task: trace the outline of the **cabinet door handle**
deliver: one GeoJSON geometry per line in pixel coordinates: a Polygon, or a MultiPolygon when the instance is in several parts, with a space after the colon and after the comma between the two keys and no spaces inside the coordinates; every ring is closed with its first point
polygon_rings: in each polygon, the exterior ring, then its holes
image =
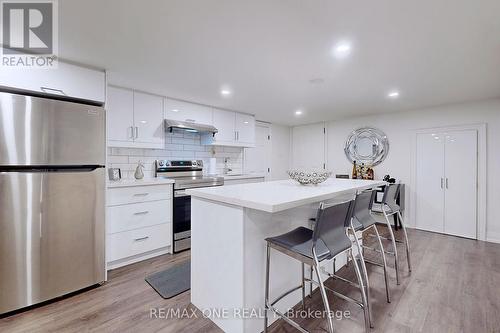
{"type": "Polygon", "coordinates": [[[129,132],[129,138],[132,138],[133,140],[134,136],[134,130],[133,126],[131,126],[128,128],[129,132]]]}
{"type": "Polygon", "coordinates": [[[149,213],[149,211],[140,211],[142,212],[137,212],[133,214],[135,215],[145,215],[149,213]]]}
{"type": "Polygon", "coordinates": [[[143,237],[134,239],[135,242],[143,241],[148,239],[149,237],[150,236],[147,236],[143,237]]]}
{"type": "Polygon", "coordinates": [[[40,87],[40,90],[45,93],[52,93],[56,92],[58,95],[62,95],[67,96],[65,92],[64,94],[64,91],[60,89],[51,88],[47,87],[40,87]]]}
{"type": "Polygon", "coordinates": [[[135,130],[135,138],[137,139],[139,135],[139,129],[136,125],[135,130]]]}
{"type": "Polygon", "coordinates": [[[444,181],[443,177],[442,179],[441,177],[441,184],[440,182],[441,186],[441,189],[443,189],[444,181]]]}
{"type": "Polygon", "coordinates": [[[446,178],[446,189],[449,189],[448,182],[449,184],[448,178],[446,178]]]}
{"type": "Polygon", "coordinates": [[[133,195],[135,197],[143,197],[149,195],[149,193],[138,193],[133,195]]]}

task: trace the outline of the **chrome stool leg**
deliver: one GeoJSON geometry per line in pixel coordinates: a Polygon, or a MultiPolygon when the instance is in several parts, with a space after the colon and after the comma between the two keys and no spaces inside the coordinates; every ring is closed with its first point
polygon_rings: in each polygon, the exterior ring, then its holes
{"type": "Polygon", "coordinates": [[[370,332],[370,317],[368,307],[368,302],[367,297],[365,293],[365,289],[362,276],[360,270],[360,269],[355,258],[352,253],[351,251],[350,254],[358,281],[360,291],[362,299],[364,315],[365,323],[365,330],[367,333],[370,332]]]}
{"type": "Polygon", "coordinates": [[[399,266],[398,257],[397,246],[395,236],[388,216],[385,210],[386,209],[382,209],[384,217],[385,217],[388,229],[389,229],[390,236],[393,247],[395,262],[396,277],[397,285],[400,285],[400,281],[399,266]]]}
{"type": "Polygon", "coordinates": [[[305,309],[305,264],[303,263],[301,264],[302,272],[302,282],[301,286],[302,296],[302,308],[305,309]]]}
{"type": "MultiPolygon", "coordinates": [[[[358,239],[353,227],[351,227],[351,232],[352,230],[353,234],[360,259],[361,272],[363,273],[366,284],[364,286],[366,289],[367,307],[369,316],[370,326],[372,329],[373,327],[373,323],[371,305],[370,286],[367,269],[363,254],[361,245],[358,239]]],[[[355,256],[353,255],[352,254],[353,260],[356,260],[355,256]]]]}
{"type": "Polygon", "coordinates": [[[402,217],[402,215],[400,211],[398,211],[397,214],[401,224],[403,231],[406,250],[407,256],[407,260],[408,268],[410,272],[412,271],[411,264],[410,253],[410,249],[408,237],[406,227],[402,217]]]}
{"type": "Polygon", "coordinates": [[[311,265],[309,269],[310,274],[309,287],[309,298],[312,298],[313,286],[312,280],[313,278],[313,268],[311,265]]]}
{"type": "Polygon", "coordinates": [[[324,284],[321,278],[319,266],[319,263],[316,255],[314,250],[313,248],[314,258],[314,269],[316,273],[318,279],[319,285],[320,290],[324,305],[328,318],[328,323],[329,331],[330,333],[334,333],[334,330],[332,316],[324,284]]]}
{"type": "Polygon", "coordinates": [[[374,223],[373,227],[375,231],[377,240],[378,240],[378,244],[382,258],[383,262],[384,278],[385,282],[386,292],[387,302],[389,303],[391,302],[390,298],[390,294],[388,278],[388,273],[387,264],[384,247],[383,246],[380,235],[376,226],[374,223]]]}
{"type": "Polygon", "coordinates": [[[268,243],[267,245],[266,258],[266,271],[265,292],[265,299],[264,320],[264,333],[267,333],[268,325],[268,321],[269,301],[269,285],[270,265],[270,251],[271,249],[268,243]]]}

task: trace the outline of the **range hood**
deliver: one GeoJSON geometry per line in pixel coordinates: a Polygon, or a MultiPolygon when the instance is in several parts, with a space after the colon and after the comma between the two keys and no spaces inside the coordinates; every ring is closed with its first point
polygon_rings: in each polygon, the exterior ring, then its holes
{"type": "Polygon", "coordinates": [[[165,129],[170,132],[171,132],[175,129],[183,130],[188,132],[201,133],[210,133],[214,135],[219,131],[214,126],[206,124],[201,124],[193,122],[180,121],[176,120],[169,119],[165,119],[165,129]]]}

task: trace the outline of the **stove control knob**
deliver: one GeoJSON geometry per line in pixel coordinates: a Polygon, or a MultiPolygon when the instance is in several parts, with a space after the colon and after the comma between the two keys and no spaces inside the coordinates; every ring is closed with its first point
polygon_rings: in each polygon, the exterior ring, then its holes
{"type": "Polygon", "coordinates": [[[165,163],[164,161],[159,161],[159,166],[162,167],[166,164],[165,163]]]}
{"type": "Polygon", "coordinates": [[[166,161],[165,165],[168,166],[172,165],[171,164],[171,162],[170,161],[166,161]]]}

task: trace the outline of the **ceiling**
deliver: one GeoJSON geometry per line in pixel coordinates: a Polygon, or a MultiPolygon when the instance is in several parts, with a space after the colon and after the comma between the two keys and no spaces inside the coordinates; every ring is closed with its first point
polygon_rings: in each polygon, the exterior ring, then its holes
{"type": "Polygon", "coordinates": [[[412,1],[390,0],[365,1],[355,0],[177,0],[173,1],[157,0],[59,0],[59,54],[63,58],[107,69],[110,82],[186,100],[254,114],[261,120],[290,125],[379,113],[392,112],[481,99],[500,97],[500,0],[426,0],[412,1]],[[341,41],[348,41],[351,46],[351,55],[340,60],[332,55],[332,48],[341,41]],[[397,99],[387,98],[387,94],[396,88],[401,94],[397,99]],[[222,88],[231,90],[230,97],[222,97],[220,92],[222,88]],[[294,115],[297,109],[304,111],[301,116],[294,115]]]}

